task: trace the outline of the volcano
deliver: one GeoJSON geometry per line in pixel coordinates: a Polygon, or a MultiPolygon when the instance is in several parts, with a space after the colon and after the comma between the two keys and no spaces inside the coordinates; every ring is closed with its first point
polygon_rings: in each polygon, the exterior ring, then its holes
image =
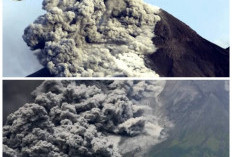
{"type": "Polygon", "coordinates": [[[157,7],[149,5],[140,0],[133,1],[125,0],[116,1],[110,0],[99,0],[91,2],[83,1],[73,1],[68,3],[52,0],[43,2],[43,9],[48,12],[41,16],[32,24],[27,27],[24,32],[23,39],[32,50],[37,50],[36,53],[40,62],[45,68],[27,77],[130,77],[147,77],[151,78],[156,77],[229,77],[229,49],[224,49],[204,39],[188,26],[165,11],[157,7]]]}
{"type": "Polygon", "coordinates": [[[154,44],[158,47],[158,50],[154,53],[148,56],[151,61],[150,65],[160,76],[167,77],[229,77],[229,49],[224,49],[208,41],[200,36],[188,26],[165,11],[161,9],[160,13],[161,21],[157,25],[155,29],[155,34],[157,35],[153,40],[154,44]]]}
{"type": "Polygon", "coordinates": [[[89,156],[126,157],[130,156],[137,157],[168,157],[172,156],[185,157],[207,156],[214,157],[229,157],[229,81],[161,81],[114,81],[110,80],[104,81],[84,80],[80,81],[46,81],[42,82],[38,81],[4,81],[4,104],[3,149],[4,155],[15,156],[39,156],[57,156],[58,153],[62,156],[89,156]],[[32,91],[32,95],[28,94],[32,91]]]}
{"type": "Polygon", "coordinates": [[[160,101],[163,103],[164,111],[166,111],[169,118],[174,124],[175,126],[169,133],[169,138],[164,142],[155,146],[147,153],[146,157],[166,157],[175,156],[182,157],[186,156],[190,157],[201,156],[207,156],[214,157],[218,156],[225,157],[229,157],[229,94],[228,89],[226,90],[224,83],[228,84],[228,82],[220,81],[167,81],[166,85],[163,91],[160,95],[160,101]]]}

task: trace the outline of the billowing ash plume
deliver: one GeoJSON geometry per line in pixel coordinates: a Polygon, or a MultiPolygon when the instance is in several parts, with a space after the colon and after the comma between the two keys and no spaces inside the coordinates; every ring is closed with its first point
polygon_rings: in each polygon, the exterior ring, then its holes
{"type": "Polygon", "coordinates": [[[97,157],[119,157],[129,152],[135,153],[135,156],[141,156],[145,149],[164,140],[167,135],[164,131],[170,124],[165,115],[162,115],[159,111],[160,104],[156,98],[164,88],[165,82],[161,81],[96,81],[91,84],[87,82],[83,83],[76,81],[44,81],[32,94],[34,97],[34,103],[26,104],[13,113],[8,116],[6,124],[3,128],[3,135],[4,153],[10,156],[44,156],[53,157],[57,156],[68,157],[76,156],[97,157]],[[138,152],[135,150],[141,150],[138,152]]]}
{"type": "Polygon", "coordinates": [[[74,77],[86,76],[91,77],[116,76],[135,76],[140,77],[144,76],[155,77],[159,76],[155,72],[144,65],[144,61],[145,55],[153,53],[157,50],[152,42],[155,25],[161,18],[158,16],[159,8],[147,5],[141,0],[68,0],[43,0],[43,8],[48,12],[41,16],[32,24],[26,28],[23,37],[28,46],[32,49],[36,51],[41,64],[49,69],[50,73],[57,76],[74,77]]]}

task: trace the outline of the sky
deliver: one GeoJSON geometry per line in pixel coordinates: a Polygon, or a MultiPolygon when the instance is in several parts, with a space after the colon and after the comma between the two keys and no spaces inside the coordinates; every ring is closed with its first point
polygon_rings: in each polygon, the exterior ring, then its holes
{"type": "Polygon", "coordinates": [[[20,107],[26,103],[33,102],[32,100],[31,92],[35,90],[35,88],[39,86],[42,82],[42,80],[4,80],[3,83],[3,124],[5,123],[6,119],[6,118],[10,113],[14,112],[20,108],[20,107]]]}
{"type": "Polygon", "coordinates": [[[157,6],[170,13],[188,25],[203,37],[212,42],[222,47],[227,48],[229,45],[229,0],[143,0],[146,2],[153,5],[157,6]]]}
{"type": "MultiPolygon", "coordinates": [[[[20,1],[8,0],[3,0],[3,76],[8,77],[23,77],[28,75],[42,68],[38,61],[29,48],[23,40],[22,37],[24,29],[31,23],[40,15],[44,14],[44,11],[40,8],[42,8],[42,0],[24,0],[20,1]]],[[[229,46],[229,0],[174,0],[144,0],[145,2],[159,7],[165,10],[184,22],[192,28],[199,34],[203,37],[210,41],[219,45],[225,48],[229,46]]]]}
{"type": "Polygon", "coordinates": [[[35,72],[42,68],[42,67],[37,59],[33,54],[30,49],[23,40],[22,37],[25,28],[31,23],[40,15],[44,14],[44,11],[40,8],[42,8],[42,0],[24,0],[20,1],[8,0],[3,0],[3,76],[8,77],[23,77],[35,72]]]}

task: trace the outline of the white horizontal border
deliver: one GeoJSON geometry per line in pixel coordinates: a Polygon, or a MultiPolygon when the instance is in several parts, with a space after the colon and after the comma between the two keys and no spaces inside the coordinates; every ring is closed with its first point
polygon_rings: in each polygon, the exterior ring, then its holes
{"type": "Polygon", "coordinates": [[[230,78],[228,77],[222,77],[216,78],[206,77],[208,78],[202,77],[203,78],[199,77],[179,77],[181,78],[175,77],[167,77],[151,78],[147,77],[149,78],[142,77],[144,78],[138,77],[140,78],[136,77],[76,77],[78,78],[72,77],[2,77],[3,80],[209,80],[207,81],[214,80],[230,80],[230,78]]]}

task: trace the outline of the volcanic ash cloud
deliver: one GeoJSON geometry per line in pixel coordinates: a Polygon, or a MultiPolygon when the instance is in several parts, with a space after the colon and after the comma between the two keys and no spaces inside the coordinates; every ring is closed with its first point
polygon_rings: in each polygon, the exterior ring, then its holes
{"type": "Polygon", "coordinates": [[[145,66],[144,56],[155,52],[156,48],[152,41],[155,25],[161,18],[158,16],[159,8],[147,5],[141,0],[68,0],[43,0],[43,8],[48,12],[41,16],[25,29],[23,37],[24,41],[34,50],[38,50],[36,53],[41,64],[49,69],[50,73],[56,76],[73,77],[101,77],[120,76],[149,77],[159,77],[154,71],[145,66]]]}
{"type": "Polygon", "coordinates": [[[151,146],[163,141],[168,135],[164,132],[171,123],[168,120],[165,115],[160,113],[156,115],[159,110],[158,99],[154,96],[164,87],[165,82],[158,83],[153,81],[113,81],[97,82],[93,85],[84,84],[73,81],[45,81],[32,93],[35,102],[26,104],[13,113],[8,116],[7,121],[3,128],[3,148],[4,154],[12,157],[19,156],[40,156],[53,157],[57,156],[68,157],[80,156],[93,157],[119,157],[129,152],[140,151],[135,153],[135,156],[140,156],[151,146]],[[151,99],[152,94],[153,96],[151,103],[142,103],[144,99],[151,99]]]}

